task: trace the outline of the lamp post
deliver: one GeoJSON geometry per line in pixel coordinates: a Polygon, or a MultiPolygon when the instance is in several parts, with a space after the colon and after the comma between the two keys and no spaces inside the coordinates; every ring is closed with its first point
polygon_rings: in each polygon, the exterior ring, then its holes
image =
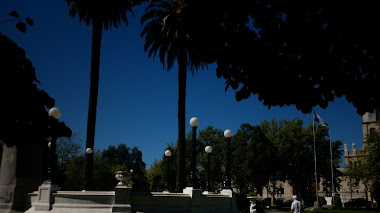
{"type": "Polygon", "coordinates": [[[211,146],[207,146],[205,147],[205,151],[207,154],[207,179],[206,190],[204,191],[210,192],[211,190],[210,172],[210,158],[212,150],[212,147],[211,146]]]}
{"type": "Polygon", "coordinates": [[[52,165],[51,160],[52,159],[51,152],[51,144],[53,143],[49,142],[48,143],[48,162],[47,160],[48,165],[47,178],[44,182],[45,183],[51,183],[52,178],[52,174],[50,173],[52,173],[51,168],[52,165]]]}
{"type": "Polygon", "coordinates": [[[228,129],[224,131],[224,136],[225,136],[227,141],[226,146],[226,179],[224,189],[231,189],[231,184],[230,167],[230,142],[232,135],[232,134],[231,130],[228,129]]]}
{"type": "Polygon", "coordinates": [[[92,173],[93,161],[89,159],[93,159],[91,155],[93,154],[93,149],[89,147],[85,149],[85,166],[84,183],[84,190],[82,191],[88,190],[91,188],[92,182],[92,173]]]}
{"type": "Polygon", "coordinates": [[[48,144],[48,149],[49,147],[48,154],[48,180],[44,181],[50,183],[54,182],[53,179],[55,177],[56,173],[57,156],[56,155],[56,143],[58,136],[58,132],[57,126],[58,120],[62,115],[61,111],[58,108],[54,107],[48,111],[49,116],[53,118],[53,120],[52,124],[50,128],[51,137],[51,141],[48,144]]]}
{"type": "Polygon", "coordinates": [[[199,188],[199,186],[196,174],[196,133],[197,127],[199,124],[199,119],[195,117],[194,117],[190,119],[190,124],[192,128],[192,150],[191,167],[190,180],[188,185],[189,187],[193,187],[195,189],[199,188]]]}
{"type": "Polygon", "coordinates": [[[169,193],[169,170],[170,160],[171,152],[170,150],[166,150],[165,153],[166,158],[167,156],[166,160],[167,158],[167,165],[166,180],[166,189],[163,191],[169,193]]]}

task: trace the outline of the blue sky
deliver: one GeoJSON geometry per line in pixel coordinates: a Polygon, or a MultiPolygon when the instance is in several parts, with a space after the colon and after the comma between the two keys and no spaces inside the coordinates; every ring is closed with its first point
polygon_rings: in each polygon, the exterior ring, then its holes
{"type": "MultiPolygon", "coordinates": [[[[177,67],[168,72],[164,70],[158,59],[149,58],[143,49],[144,40],[140,36],[142,28],[139,21],[145,7],[137,7],[134,17],[129,14],[129,25],[103,32],[101,55],[99,93],[95,141],[95,149],[102,149],[123,143],[130,147],[137,147],[143,152],[143,159],[148,168],[155,159],[161,159],[167,144],[177,141],[177,100],[178,96],[177,67]]],[[[91,27],[87,27],[76,18],[69,17],[65,0],[50,1],[2,0],[0,4],[0,21],[10,19],[9,12],[16,9],[22,17],[31,17],[35,24],[24,34],[15,29],[15,22],[0,24],[0,32],[9,37],[26,51],[26,55],[32,62],[36,69],[37,79],[41,81],[40,87],[56,100],[56,107],[60,108],[63,114],[60,120],[65,122],[74,132],[79,133],[84,145],[86,132],[91,52],[91,27]]],[[[196,116],[200,121],[199,129],[201,130],[209,126],[220,129],[231,129],[234,134],[242,123],[259,124],[264,120],[301,118],[307,124],[312,122],[312,115],[297,111],[295,106],[267,108],[254,96],[240,102],[235,101],[235,92],[230,89],[224,93],[224,80],[216,77],[215,65],[211,65],[208,70],[200,70],[193,76],[188,73],[186,105],[186,119],[196,116]]],[[[331,102],[326,110],[316,107],[316,111],[330,126],[332,140],[340,140],[350,145],[353,141],[361,149],[363,137],[361,127],[362,117],[356,113],[356,109],[343,98],[331,102]]],[[[186,133],[191,129],[187,121],[186,133]]]]}

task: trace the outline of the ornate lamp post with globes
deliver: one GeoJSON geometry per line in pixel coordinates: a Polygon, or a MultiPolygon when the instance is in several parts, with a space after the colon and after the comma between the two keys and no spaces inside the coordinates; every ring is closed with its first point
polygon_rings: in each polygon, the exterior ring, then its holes
{"type": "Polygon", "coordinates": [[[171,152],[170,150],[166,150],[165,153],[165,154],[167,161],[167,165],[166,180],[166,187],[164,191],[164,192],[169,193],[169,172],[170,160],[171,152]]]}
{"type": "Polygon", "coordinates": [[[224,136],[225,136],[227,140],[226,147],[226,179],[224,189],[231,189],[231,183],[230,166],[230,142],[232,135],[232,131],[228,129],[224,131],[224,136]]]}
{"type": "Polygon", "coordinates": [[[194,117],[190,119],[190,124],[192,128],[192,152],[191,163],[191,167],[190,180],[188,185],[189,187],[193,187],[194,189],[198,189],[199,187],[198,180],[196,174],[196,133],[197,127],[199,124],[199,119],[195,117],[194,117]]]}

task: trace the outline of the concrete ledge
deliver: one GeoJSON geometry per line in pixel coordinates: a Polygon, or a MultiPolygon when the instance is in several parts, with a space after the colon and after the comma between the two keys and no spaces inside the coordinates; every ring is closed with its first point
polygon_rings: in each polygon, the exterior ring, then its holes
{"type": "Polygon", "coordinates": [[[54,198],[55,202],[53,206],[53,208],[61,207],[65,207],[66,209],[69,205],[74,206],[76,206],[76,208],[83,208],[80,206],[87,206],[91,208],[108,208],[108,207],[113,205],[114,203],[114,198],[115,192],[113,191],[59,191],[56,193],[51,194],[54,198]]]}

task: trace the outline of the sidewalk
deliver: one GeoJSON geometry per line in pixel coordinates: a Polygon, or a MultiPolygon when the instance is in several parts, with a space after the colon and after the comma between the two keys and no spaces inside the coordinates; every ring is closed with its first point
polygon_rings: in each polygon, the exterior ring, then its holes
{"type": "MultiPolygon", "coordinates": [[[[269,212],[267,213],[281,213],[290,212],[290,208],[282,208],[284,209],[279,210],[281,209],[270,209],[266,210],[269,212]]],[[[309,207],[304,209],[310,211],[312,208],[313,207],[309,207]]]]}
{"type": "Polygon", "coordinates": [[[280,210],[278,209],[271,209],[267,210],[268,212],[269,213],[279,213],[290,212],[290,208],[289,210],[285,209],[280,210]]]}

